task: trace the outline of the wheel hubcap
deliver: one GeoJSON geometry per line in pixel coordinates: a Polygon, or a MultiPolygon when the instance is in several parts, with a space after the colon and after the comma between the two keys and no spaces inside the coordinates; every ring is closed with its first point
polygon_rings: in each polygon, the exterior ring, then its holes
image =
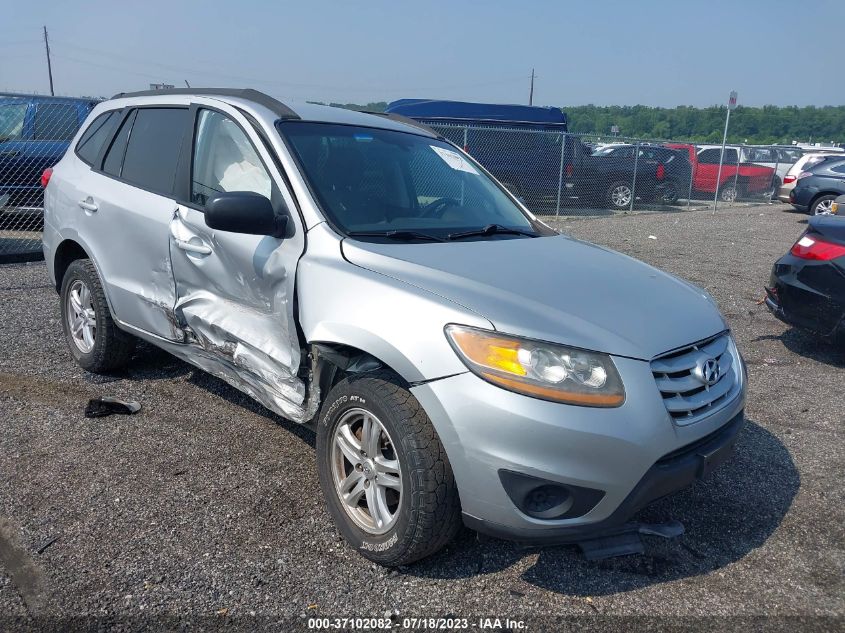
{"type": "Polygon", "coordinates": [[[75,280],[72,284],[68,293],[66,314],[71,338],[78,349],[84,353],[89,353],[94,349],[96,334],[96,317],[91,292],[87,285],[81,280],[75,280]]]}
{"type": "Polygon", "coordinates": [[[627,206],[631,200],[631,189],[623,184],[614,188],[611,193],[611,199],[614,205],[615,206],[620,207],[627,206]]]}
{"type": "Polygon", "coordinates": [[[736,190],[731,187],[723,190],[722,195],[722,200],[726,202],[731,202],[735,200],[736,196],[736,190]]]}
{"type": "Polygon", "coordinates": [[[332,445],[332,471],[335,488],[343,508],[357,526],[371,534],[383,534],[392,528],[398,518],[402,493],[402,478],[399,460],[388,432],[377,417],[366,409],[354,408],[345,413],[335,429],[332,445]]]}

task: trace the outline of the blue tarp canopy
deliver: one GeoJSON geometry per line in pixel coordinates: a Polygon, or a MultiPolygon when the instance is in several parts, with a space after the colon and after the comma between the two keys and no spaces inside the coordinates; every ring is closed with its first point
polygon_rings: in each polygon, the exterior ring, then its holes
{"type": "Polygon", "coordinates": [[[494,104],[439,100],[415,99],[402,99],[389,103],[386,112],[398,114],[422,121],[477,121],[538,124],[543,126],[552,125],[565,127],[567,122],[566,115],[559,108],[508,104],[494,104]]]}

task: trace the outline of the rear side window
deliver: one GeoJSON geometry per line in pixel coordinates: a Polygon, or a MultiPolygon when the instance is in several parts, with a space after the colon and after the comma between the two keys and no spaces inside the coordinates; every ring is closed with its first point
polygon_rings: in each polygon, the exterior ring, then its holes
{"type": "Polygon", "coordinates": [[[46,103],[36,105],[33,140],[68,140],[72,139],[79,127],[77,105],[46,103]]]}
{"type": "MultiPolygon", "coordinates": [[[[698,155],[698,162],[704,164],[712,164],[719,165],[721,153],[721,148],[703,149],[698,155]]],[[[725,150],[723,164],[727,165],[736,164],[737,160],[737,151],[733,148],[726,148],[725,150]]]]}
{"type": "Polygon", "coordinates": [[[119,177],[121,173],[122,166],[130,131],[137,111],[133,111],[125,119],[106,154],[103,164],[103,171],[108,174],[119,177]]]}
{"type": "Polygon", "coordinates": [[[82,160],[90,165],[94,163],[103,145],[110,137],[119,119],[119,111],[112,111],[99,115],[85,131],[76,147],[77,154],[82,160]]]}
{"type": "Polygon", "coordinates": [[[188,108],[140,108],[137,112],[127,145],[120,178],[149,190],[169,195],[173,192],[175,175],[184,133],[189,123],[188,108]]]}

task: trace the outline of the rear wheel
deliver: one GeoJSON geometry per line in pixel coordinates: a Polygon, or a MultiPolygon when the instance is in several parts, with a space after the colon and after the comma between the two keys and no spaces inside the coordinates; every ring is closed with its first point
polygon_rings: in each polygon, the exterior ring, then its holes
{"type": "Polygon", "coordinates": [[[738,194],[738,190],[736,186],[732,182],[726,184],[721,187],[719,194],[719,200],[723,202],[731,203],[737,200],[738,194]]]}
{"type": "Polygon", "coordinates": [[[95,373],[102,373],[119,369],[129,361],[135,344],[135,338],[119,329],[114,323],[95,267],[90,259],[78,259],[71,263],[64,275],[61,288],[61,304],[62,322],[66,340],[73,357],[82,368],[95,373]]]}
{"type": "Polygon", "coordinates": [[[677,184],[672,181],[668,181],[663,187],[660,195],[658,201],[664,204],[674,204],[679,199],[679,190],[677,184]]]}
{"type": "Polygon", "coordinates": [[[623,181],[616,181],[611,184],[607,190],[606,199],[608,204],[612,209],[621,210],[630,208],[633,195],[633,190],[629,182],[623,181]]]}
{"type": "Polygon", "coordinates": [[[317,457],[320,482],[330,512],[338,528],[348,542],[366,558],[387,566],[407,564],[438,551],[454,537],[461,525],[459,498],[453,474],[444,449],[426,413],[398,376],[387,370],[349,376],[333,387],[326,398],[317,431],[317,457]]]}
{"type": "Polygon", "coordinates": [[[815,215],[832,215],[832,204],[836,197],[833,195],[823,195],[815,199],[810,205],[809,210],[810,214],[815,215]]]}

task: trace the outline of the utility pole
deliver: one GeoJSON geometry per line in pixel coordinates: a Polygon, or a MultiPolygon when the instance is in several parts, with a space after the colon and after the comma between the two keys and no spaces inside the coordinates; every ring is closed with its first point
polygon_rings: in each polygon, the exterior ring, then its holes
{"type": "Polygon", "coordinates": [[[529,100],[529,105],[533,105],[533,101],[534,83],[535,75],[534,68],[532,68],[530,87],[529,100]]]}
{"type": "Polygon", "coordinates": [[[51,96],[54,96],[54,90],[52,73],[51,64],[50,51],[46,26],[44,26],[43,29],[45,47],[46,51],[48,70],[49,79],[50,87],[50,92],[51,96]]]}

